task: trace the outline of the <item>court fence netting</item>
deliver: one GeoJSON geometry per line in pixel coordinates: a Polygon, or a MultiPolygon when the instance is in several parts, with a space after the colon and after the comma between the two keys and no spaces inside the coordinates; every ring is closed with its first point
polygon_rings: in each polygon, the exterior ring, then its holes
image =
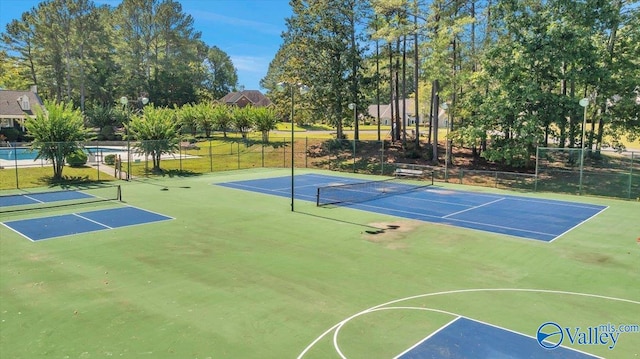
{"type": "Polygon", "coordinates": [[[35,210],[100,203],[101,202],[122,202],[122,190],[120,184],[107,184],[105,185],[97,185],[67,186],[63,188],[47,189],[36,188],[29,190],[22,190],[18,192],[13,191],[9,194],[4,194],[0,195],[0,213],[11,213],[35,210]]]}
{"type": "MultiPolygon", "coordinates": [[[[291,168],[293,157],[295,168],[310,168],[353,173],[392,176],[397,168],[412,168],[433,171],[436,181],[532,192],[538,191],[611,197],[635,200],[640,197],[640,152],[605,149],[594,151],[587,149],[538,147],[536,157],[532,156],[529,166],[518,171],[477,169],[456,165],[456,158],[445,167],[445,152],[441,151],[439,165],[427,165],[430,144],[423,143],[420,150],[404,149],[396,142],[370,140],[344,140],[333,138],[315,138],[297,134],[292,144],[291,138],[270,136],[268,142],[250,138],[243,138],[236,133],[216,134],[209,139],[185,136],[160,156],[161,175],[170,175],[176,177],[231,170],[265,167],[274,168],[291,168]]],[[[132,140],[133,141],[92,141],[75,144],[86,151],[87,161],[84,166],[63,170],[75,177],[87,178],[91,181],[114,181],[119,179],[152,178],[158,175],[150,149],[162,147],[132,140]]],[[[40,157],[25,144],[12,144],[12,148],[0,148],[0,179],[4,188],[26,188],[34,185],[33,179],[49,175],[52,163],[40,157]]]]}

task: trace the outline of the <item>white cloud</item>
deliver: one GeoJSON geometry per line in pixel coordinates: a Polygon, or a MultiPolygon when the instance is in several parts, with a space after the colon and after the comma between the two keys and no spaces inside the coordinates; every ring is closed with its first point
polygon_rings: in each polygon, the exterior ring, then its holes
{"type": "Polygon", "coordinates": [[[231,60],[233,64],[239,72],[248,72],[266,74],[270,60],[265,57],[247,56],[243,55],[230,55],[231,60]]]}

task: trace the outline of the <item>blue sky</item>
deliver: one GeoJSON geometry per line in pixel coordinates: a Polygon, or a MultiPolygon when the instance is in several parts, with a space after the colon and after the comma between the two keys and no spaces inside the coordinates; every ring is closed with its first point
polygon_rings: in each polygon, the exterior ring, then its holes
{"type": "MultiPolygon", "coordinates": [[[[267,73],[269,63],[274,57],[282,42],[280,35],[286,28],[284,20],[292,15],[288,0],[178,0],[182,5],[183,11],[194,18],[194,29],[202,33],[202,40],[210,46],[217,46],[230,56],[237,70],[239,85],[247,89],[260,89],[259,82],[267,73]]],[[[15,19],[19,19],[23,13],[38,5],[42,1],[32,0],[0,0],[0,31],[5,32],[6,24],[15,19]]],[[[122,1],[116,0],[93,0],[96,5],[106,4],[116,6],[122,1]]]]}

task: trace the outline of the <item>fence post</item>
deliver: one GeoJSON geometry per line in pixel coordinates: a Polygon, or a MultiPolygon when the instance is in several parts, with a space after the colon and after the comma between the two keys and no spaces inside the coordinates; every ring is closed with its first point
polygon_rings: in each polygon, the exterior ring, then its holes
{"type": "Polygon", "coordinates": [[[237,142],[237,159],[238,169],[240,169],[240,142],[237,142]]]}
{"type": "Polygon", "coordinates": [[[385,152],[384,140],[382,140],[381,143],[381,175],[384,175],[384,150],[385,152]]]}
{"type": "Polygon", "coordinates": [[[265,158],[264,149],[265,145],[264,140],[261,144],[261,158],[262,166],[264,169],[265,165],[265,158]]]}
{"type": "Polygon", "coordinates": [[[213,172],[213,160],[212,145],[212,141],[213,140],[209,139],[209,148],[210,166],[210,172],[213,172]]]}
{"type": "Polygon", "coordinates": [[[539,163],[539,146],[536,146],[536,161],[535,168],[534,187],[534,192],[537,192],[538,179],[539,163]]]}
{"type": "Polygon", "coordinates": [[[98,145],[96,144],[95,154],[95,158],[97,166],[97,180],[100,181],[100,158],[98,155],[98,145]]]}
{"type": "Polygon", "coordinates": [[[357,172],[356,171],[356,141],[354,138],[353,143],[352,155],[353,157],[353,173],[357,172]]]}
{"type": "Polygon", "coordinates": [[[308,136],[306,136],[305,139],[305,152],[304,150],[305,156],[305,168],[308,168],[308,136]]]}
{"type": "Polygon", "coordinates": [[[463,182],[463,170],[461,167],[459,177],[459,183],[462,184],[463,182]]]}
{"type": "Polygon", "coordinates": [[[14,147],[13,153],[14,159],[15,172],[16,184],[16,189],[19,189],[19,181],[18,168],[17,151],[17,147],[14,147]]]}
{"type": "Polygon", "coordinates": [[[498,188],[498,172],[496,171],[494,176],[495,188],[498,188]]]}
{"type": "Polygon", "coordinates": [[[632,197],[632,188],[633,172],[634,156],[635,152],[632,151],[631,154],[630,170],[629,174],[628,193],[628,199],[631,199],[632,197]]]}
{"type": "Polygon", "coordinates": [[[180,141],[179,146],[179,170],[182,171],[182,141],[180,141]]]}

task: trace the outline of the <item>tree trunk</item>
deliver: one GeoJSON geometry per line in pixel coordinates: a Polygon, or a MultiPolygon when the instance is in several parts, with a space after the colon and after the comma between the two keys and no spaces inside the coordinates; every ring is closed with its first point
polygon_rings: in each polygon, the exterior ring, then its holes
{"type": "MultiPolygon", "coordinates": [[[[401,137],[401,128],[400,109],[399,104],[400,106],[400,98],[399,77],[400,61],[399,57],[396,57],[396,62],[394,70],[395,95],[395,111],[396,123],[396,140],[400,141],[401,137]]],[[[400,53],[400,38],[398,38],[396,42],[396,46],[397,50],[396,53],[400,53]]]]}
{"type": "Polygon", "coordinates": [[[420,122],[419,109],[419,78],[418,37],[418,28],[417,19],[418,5],[417,0],[414,0],[414,3],[416,15],[414,17],[414,83],[414,103],[415,125],[415,147],[417,151],[420,147],[420,131],[419,126],[420,122]]]}
{"type": "Polygon", "coordinates": [[[391,132],[392,142],[396,141],[395,130],[393,127],[395,127],[394,96],[394,83],[393,78],[394,80],[393,61],[393,51],[391,41],[388,45],[389,49],[389,67],[390,99],[390,111],[392,130],[391,132]]]}
{"type": "MultiPolygon", "coordinates": [[[[575,148],[575,136],[577,128],[577,115],[573,109],[570,111],[569,124],[569,148],[575,148]]],[[[570,83],[570,98],[575,100],[575,80],[572,79],[570,83]]]]}
{"type": "Polygon", "coordinates": [[[438,117],[439,109],[439,82],[437,79],[433,81],[432,88],[432,98],[433,136],[433,140],[432,144],[433,154],[432,162],[435,166],[439,163],[438,152],[438,141],[439,115],[438,117]]]}
{"type": "Polygon", "coordinates": [[[406,34],[403,38],[403,48],[402,71],[402,118],[401,122],[402,126],[402,143],[403,147],[406,147],[406,128],[407,124],[406,107],[406,51],[406,45],[407,39],[406,34]]]}
{"type": "MultiPolygon", "coordinates": [[[[376,72],[375,78],[376,84],[376,97],[377,115],[376,120],[377,118],[377,140],[381,142],[381,125],[380,120],[381,122],[380,113],[380,87],[379,56],[379,41],[380,40],[376,39],[376,56],[375,54],[376,72]]],[[[377,15],[375,20],[376,32],[377,30],[377,15]]]]}

